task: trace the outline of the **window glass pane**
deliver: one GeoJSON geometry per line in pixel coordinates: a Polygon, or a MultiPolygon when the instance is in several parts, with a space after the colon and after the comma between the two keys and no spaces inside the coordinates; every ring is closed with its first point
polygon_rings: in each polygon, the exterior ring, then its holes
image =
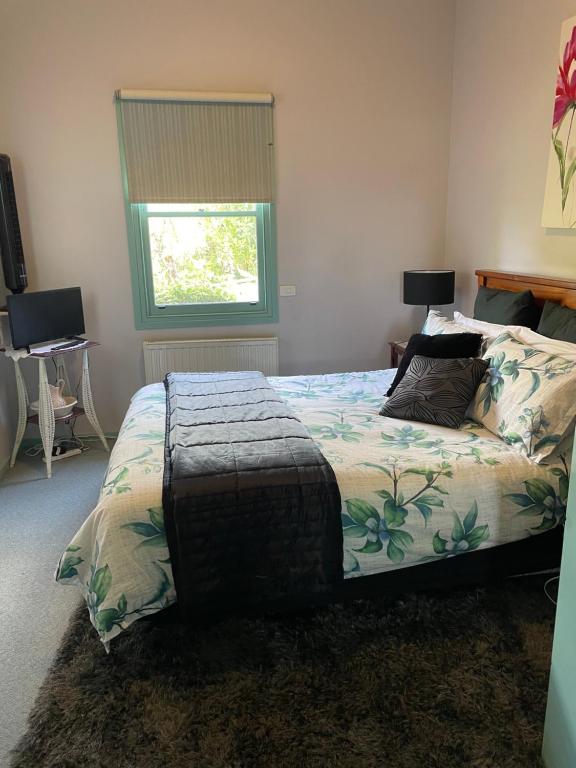
{"type": "Polygon", "coordinates": [[[190,304],[255,302],[259,301],[256,217],[251,215],[225,217],[208,215],[204,217],[187,217],[153,216],[148,219],[152,270],[155,302],[157,306],[190,304]]]}
{"type": "Polygon", "coordinates": [[[199,212],[206,211],[210,212],[245,211],[256,211],[256,203],[201,203],[199,204],[148,204],[147,209],[149,213],[174,213],[199,212]]]}

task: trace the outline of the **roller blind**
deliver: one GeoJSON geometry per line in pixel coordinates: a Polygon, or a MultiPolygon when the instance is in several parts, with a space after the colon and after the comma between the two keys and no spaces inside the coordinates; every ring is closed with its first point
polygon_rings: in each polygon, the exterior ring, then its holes
{"type": "Polygon", "coordinates": [[[130,203],[207,203],[230,202],[274,202],[273,97],[269,94],[210,94],[179,92],[132,91],[121,90],[116,92],[117,111],[128,198],[130,203]]]}

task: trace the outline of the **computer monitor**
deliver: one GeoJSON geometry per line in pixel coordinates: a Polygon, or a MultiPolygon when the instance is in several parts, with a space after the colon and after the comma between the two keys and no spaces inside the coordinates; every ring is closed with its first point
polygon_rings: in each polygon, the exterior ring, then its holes
{"type": "Polygon", "coordinates": [[[65,338],[71,338],[85,333],[83,310],[81,291],[80,287],[7,295],[6,299],[12,343],[13,348],[29,347],[30,345],[65,338]]]}

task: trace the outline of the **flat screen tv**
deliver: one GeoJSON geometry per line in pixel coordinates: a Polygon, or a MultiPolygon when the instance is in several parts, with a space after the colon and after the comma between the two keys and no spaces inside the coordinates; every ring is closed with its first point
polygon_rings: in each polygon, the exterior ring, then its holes
{"type": "Polygon", "coordinates": [[[10,158],[6,155],[0,153],[0,260],[3,268],[5,285],[12,293],[21,293],[28,286],[21,235],[10,158]]]}
{"type": "Polygon", "coordinates": [[[29,347],[30,345],[65,338],[72,338],[85,332],[81,289],[77,287],[63,289],[7,295],[6,300],[13,348],[29,347]]]}

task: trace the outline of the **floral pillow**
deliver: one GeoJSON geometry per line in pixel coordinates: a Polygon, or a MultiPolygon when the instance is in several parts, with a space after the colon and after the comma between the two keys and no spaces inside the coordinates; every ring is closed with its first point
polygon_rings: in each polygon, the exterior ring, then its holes
{"type": "Polygon", "coordinates": [[[576,362],[530,347],[504,332],[490,344],[483,357],[491,360],[486,381],[481,384],[477,391],[469,412],[473,419],[510,444],[516,445],[533,460],[538,463],[548,457],[570,429],[576,416],[576,362]]]}

